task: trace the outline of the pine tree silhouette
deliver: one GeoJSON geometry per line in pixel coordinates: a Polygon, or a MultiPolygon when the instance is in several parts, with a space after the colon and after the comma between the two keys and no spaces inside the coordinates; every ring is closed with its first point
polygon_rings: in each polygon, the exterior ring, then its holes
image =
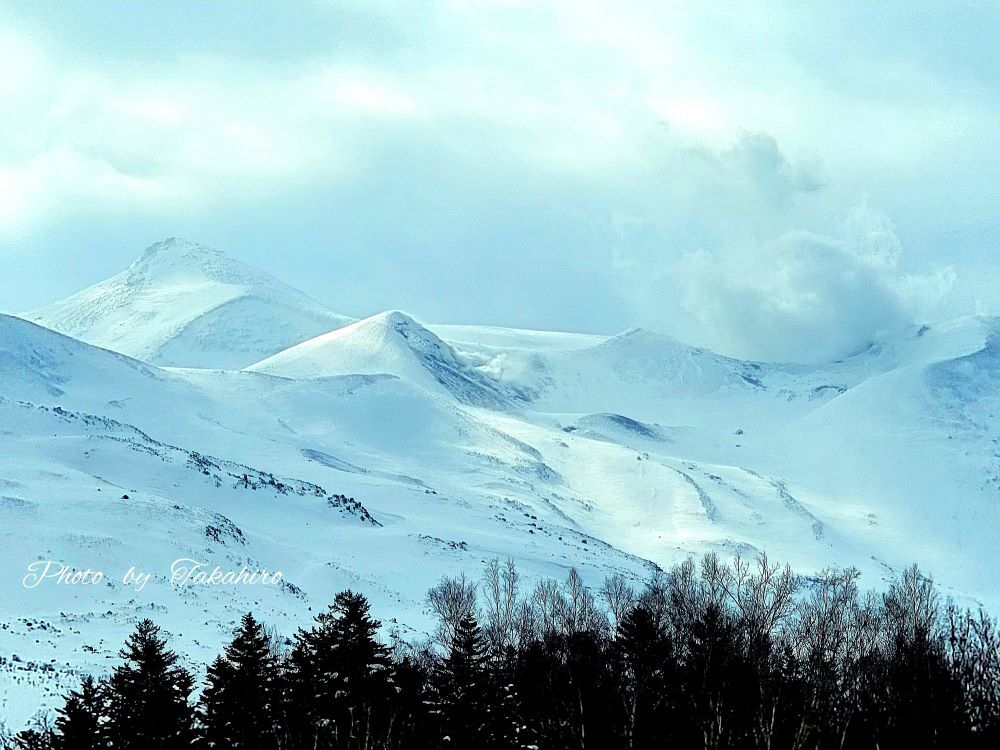
{"type": "Polygon", "coordinates": [[[160,637],[160,628],[146,618],[138,624],[119,655],[126,662],[115,669],[108,683],[108,736],[112,739],[113,747],[125,750],[177,750],[190,747],[194,740],[193,711],[188,701],[194,684],[192,674],[177,665],[178,655],[167,648],[165,639],[160,637]]]}
{"type": "Polygon", "coordinates": [[[205,747],[229,750],[269,750],[279,746],[276,733],[278,694],[278,668],[269,638],[262,625],[248,612],[243,617],[233,640],[210,666],[207,673],[207,685],[201,699],[203,729],[202,738],[205,747]]]}
{"type": "Polygon", "coordinates": [[[83,679],[80,690],[71,691],[65,698],[65,704],[59,709],[55,724],[56,728],[59,733],[56,743],[59,750],[97,750],[108,746],[102,721],[105,709],[105,693],[104,686],[96,682],[90,675],[83,679]]]}
{"type": "Polygon", "coordinates": [[[12,746],[14,750],[53,750],[55,739],[52,732],[48,727],[41,726],[39,727],[33,727],[20,731],[13,737],[12,746]]]}
{"type": "MultiPolygon", "coordinates": [[[[432,703],[433,695],[430,687],[428,670],[414,659],[406,655],[393,665],[394,705],[393,730],[389,739],[389,747],[405,748],[409,750],[421,750],[440,747],[436,741],[436,727],[430,715],[429,707],[432,703]]],[[[430,656],[424,651],[424,658],[430,656]]]]}
{"type": "Polygon", "coordinates": [[[291,657],[294,723],[300,726],[308,726],[318,744],[336,748],[366,748],[378,745],[390,728],[383,718],[392,708],[391,661],[386,647],[376,638],[381,623],[370,616],[370,605],[365,597],[348,590],[338,594],[328,611],[316,616],[316,625],[309,631],[299,631],[291,657]]]}
{"type": "Polygon", "coordinates": [[[665,632],[657,626],[653,613],[645,607],[639,606],[629,611],[620,622],[615,648],[619,671],[618,690],[622,704],[622,736],[628,748],[649,748],[664,746],[668,725],[667,718],[676,679],[670,668],[674,660],[672,646],[665,632]]]}
{"type": "Polygon", "coordinates": [[[439,674],[440,694],[443,704],[442,708],[443,730],[450,747],[465,748],[486,748],[494,746],[494,737],[490,729],[491,721],[490,682],[486,667],[485,640],[477,621],[473,616],[465,616],[457,625],[449,654],[443,663],[439,674]]]}

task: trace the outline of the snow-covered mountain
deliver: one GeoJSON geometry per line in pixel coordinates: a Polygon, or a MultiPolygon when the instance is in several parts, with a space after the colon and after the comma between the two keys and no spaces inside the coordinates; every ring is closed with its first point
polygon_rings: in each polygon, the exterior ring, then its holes
{"type": "Polygon", "coordinates": [[[22,317],[87,342],[157,364],[189,367],[240,368],[313,336],[342,326],[352,321],[263,272],[211,248],[179,238],[172,238],[150,245],[125,271],[49,306],[26,312],[22,317]]]}
{"type": "Polygon", "coordinates": [[[453,347],[405,314],[390,310],[301,343],[251,366],[249,370],[300,379],[352,374],[378,375],[388,374],[433,390],[440,390],[467,404],[499,408],[522,399],[523,395],[515,389],[507,387],[457,354],[453,347]]]}
{"type": "Polygon", "coordinates": [[[513,557],[528,578],[562,577],[575,565],[592,584],[612,570],[639,580],[692,552],[766,552],[806,573],[830,565],[856,565],[870,585],[916,558],[952,593],[1000,609],[994,533],[1000,522],[1000,427],[1000,321],[980,317],[912,330],[850,359],[818,368],[742,362],[638,329],[609,337],[470,326],[425,326],[400,312],[387,312],[332,330],[306,331],[281,351],[249,355],[293,334],[288,311],[323,309],[261,273],[199,247],[174,241],[155,246],[122,275],[60,303],[64,321],[103,338],[101,348],[17,317],[0,316],[0,566],[6,578],[0,603],[0,711],[15,725],[86,671],[104,671],[136,617],[149,615],[164,625],[178,649],[204,663],[247,608],[286,631],[305,622],[340,589],[350,587],[370,595],[376,615],[391,612],[405,638],[428,627],[423,594],[443,572],[476,572],[489,557],[513,557]],[[171,561],[185,557],[235,570],[244,564],[284,572],[281,587],[173,587],[168,576],[171,561]],[[102,586],[19,586],[29,562],[50,559],[108,572],[102,586]],[[155,574],[143,591],[131,590],[119,578],[133,564],[155,574]],[[169,368],[148,360],[195,364],[203,354],[211,368],[169,368]],[[228,294],[247,317],[210,305],[228,294]]]}

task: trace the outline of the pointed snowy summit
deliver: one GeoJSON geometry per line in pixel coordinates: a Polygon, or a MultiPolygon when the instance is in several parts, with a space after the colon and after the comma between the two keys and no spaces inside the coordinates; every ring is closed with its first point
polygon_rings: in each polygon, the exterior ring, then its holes
{"type": "Polygon", "coordinates": [[[156,365],[238,369],[297,343],[348,324],[351,320],[264,272],[212,248],[182,238],[170,238],[150,246],[124,271],[58,302],[23,314],[24,318],[95,345],[107,348],[156,365]]]}
{"type": "Polygon", "coordinates": [[[445,390],[463,402],[479,406],[501,407],[521,399],[518,395],[478,370],[450,345],[405,313],[398,311],[386,311],[299,344],[251,366],[250,370],[296,379],[309,379],[351,374],[388,374],[432,390],[445,390]]]}

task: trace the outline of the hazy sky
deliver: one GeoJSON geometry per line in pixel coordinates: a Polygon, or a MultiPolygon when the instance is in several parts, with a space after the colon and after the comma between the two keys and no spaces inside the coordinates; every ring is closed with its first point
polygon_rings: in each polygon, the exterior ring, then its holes
{"type": "Polygon", "coordinates": [[[120,270],[147,245],[171,234],[198,240],[254,263],[344,312],[359,315],[400,307],[426,322],[469,322],[609,333],[637,324],[736,355],[802,360],[841,356],[906,323],[1000,308],[1000,5],[989,2],[709,2],[538,0],[106,2],[0,2],[0,309],[15,311],[49,302],[120,270]]]}

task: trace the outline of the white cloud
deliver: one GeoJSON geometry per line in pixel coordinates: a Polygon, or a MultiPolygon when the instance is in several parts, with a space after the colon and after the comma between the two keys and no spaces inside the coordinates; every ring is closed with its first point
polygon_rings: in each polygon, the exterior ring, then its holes
{"type": "MultiPolygon", "coordinates": [[[[233,60],[207,55],[150,61],[139,67],[109,56],[66,60],[54,39],[45,48],[8,32],[0,45],[0,66],[25,72],[4,78],[5,109],[0,116],[0,165],[12,171],[52,150],[74,153],[79,160],[100,162],[123,176],[170,183],[157,192],[175,197],[162,211],[198,210],[308,181],[313,176],[353,175],[390,140],[418,121],[412,136],[428,139],[430,147],[463,149],[477,171],[494,162],[541,177],[575,175],[582,179],[634,180],[667,149],[687,149],[685,141],[717,149],[739,141],[744,131],[767,132],[801,160],[826,151],[839,155],[830,168],[838,173],[844,160],[900,166],[977,125],[976,101],[960,100],[921,70],[897,65],[886,97],[855,96],[824,79],[826,70],[803,63],[800,43],[826,44],[805,14],[784,14],[764,7],[735,14],[727,3],[626,1],[620,8],[591,0],[475,3],[440,0],[420,4],[358,3],[357,8],[396,26],[401,43],[380,56],[348,64],[317,48],[295,61],[233,60]],[[650,134],[661,120],[673,130],[672,140],[650,134]]],[[[38,183],[34,209],[23,199],[5,212],[6,220],[43,221],[63,187],[38,183]]]]}
{"type": "Polygon", "coordinates": [[[0,116],[0,232],[20,232],[66,218],[124,214],[138,210],[151,215],[195,213],[302,184],[319,172],[325,179],[350,173],[366,150],[364,131],[373,121],[398,122],[418,115],[415,100],[388,81],[367,71],[324,64],[307,65],[285,76],[265,65],[248,65],[236,74],[224,60],[201,59],[174,66],[156,66],[140,75],[124,66],[94,62],[89,70],[62,66],[25,40],[6,34],[1,45],[0,67],[21,74],[1,76],[3,104],[0,116]]]}
{"type": "MultiPolygon", "coordinates": [[[[237,53],[217,50],[211,34],[228,37],[232,29],[192,29],[202,45],[177,53],[150,28],[138,46],[125,26],[88,48],[11,23],[0,44],[0,78],[0,234],[81,222],[203,219],[252,207],[255,216],[273,214],[271,236],[281,232],[282,207],[309,203],[321,218],[338,207],[320,204],[351,194],[359,224],[381,225],[387,212],[414,224],[399,233],[419,238],[428,253],[448,246],[465,268],[490,261],[501,236],[522,262],[531,247],[566,266],[567,277],[600,278],[603,303],[591,305],[574,326],[602,330],[632,321],[735,352],[784,358],[805,356],[795,337],[808,335],[828,342],[814,351],[841,354],[913,315],[924,314],[949,285],[949,249],[902,248],[931,223],[988,221],[1000,172],[980,157],[1000,145],[1000,107],[993,82],[978,79],[951,38],[933,2],[906,14],[919,35],[903,37],[878,18],[883,4],[832,9],[770,0],[738,8],[722,0],[626,0],[614,5],[596,0],[435,0],[425,1],[349,0],[296,6],[287,14],[316,24],[300,46],[244,44],[237,53]],[[844,216],[867,195],[902,225],[899,233],[873,209],[844,216]],[[826,317],[843,322],[843,333],[822,332],[826,317]]],[[[411,246],[388,233],[383,264],[388,273],[415,273],[411,246]]],[[[480,299],[522,286],[525,269],[514,263],[482,281],[480,299]]],[[[549,307],[574,307],[572,295],[550,283],[529,293],[552,295],[549,307]]],[[[301,245],[326,241],[300,228],[316,223],[297,216],[301,245]]],[[[438,315],[469,317],[459,302],[451,309],[438,315]]]]}
{"type": "Polygon", "coordinates": [[[769,135],[751,132],[728,149],[695,151],[691,156],[702,168],[681,165],[685,177],[682,190],[669,191],[671,200],[644,215],[620,218],[616,226],[621,241],[616,250],[616,272],[641,324],[733,356],[776,361],[819,362],[850,356],[917,320],[935,314],[955,283],[955,272],[948,266],[920,275],[906,272],[903,248],[893,223],[881,212],[864,203],[845,212],[823,186],[825,178],[817,165],[789,162],[769,135]]]}
{"type": "Polygon", "coordinates": [[[327,113],[333,117],[342,117],[346,115],[364,114],[392,118],[410,118],[418,115],[419,109],[418,103],[404,91],[400,90],[389,83],[369,80],[364,73],[358,75],[342,71],[327,71],[319,80],[313,83],[317,98],[327,97],[332,109],[327,113]]]}
{"type": "Polygon", "coordinates": [[[115,205],[119,211],[123,211],[173,205],[178,198],[178,187],[169,180],[123,174],[107,162],[73,150],[54,148],[42,152],[17,165],[0,167],[0,230],[19,231],[32,223],[47,220],[66,211],[100,204],[115,205]]]}
{"type": "Polygon", "coordinates": [[[831,238],[800,231],[788,232],[772,240],[720,256],[703,250],[687,256],[676,268],[676,277],[685,310],[705,327],[715,347],[738,356],[800,362],[824,362],[853,355],[901,329],[935,308],[954,282],[953,272],[948,268],[923,276],[900,272],[901,247],[891,225],[878,211],[854,210],[846,223],[842,236],[831,238]]]}

